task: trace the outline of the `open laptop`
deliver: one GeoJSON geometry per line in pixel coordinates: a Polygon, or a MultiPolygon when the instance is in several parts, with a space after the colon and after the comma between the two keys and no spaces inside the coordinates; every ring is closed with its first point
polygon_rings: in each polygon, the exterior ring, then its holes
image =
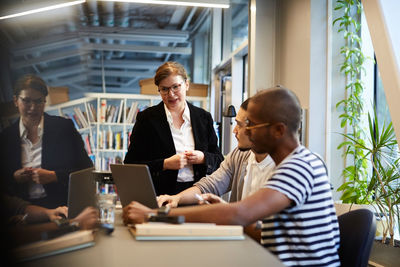
{"type": "Polygon", "coordinates": [[[116,186],[118,195],[119,195],[122,206],[124,207],[132,201],[136,201],[150,208],[158,208],[156,196],[150,172],[147,165],[141,164],[111,164],[112,177],[116,186]]]}
{"type": "Polygon", "coordinates": [[[88,206],[96,207],[96,201],[95,197],[96,189],[96,185],[93,173],[94,168],[93,167],[70,173],[69,185],[68,198],[68,218],[73,218],[75,217],[88,206]]]}

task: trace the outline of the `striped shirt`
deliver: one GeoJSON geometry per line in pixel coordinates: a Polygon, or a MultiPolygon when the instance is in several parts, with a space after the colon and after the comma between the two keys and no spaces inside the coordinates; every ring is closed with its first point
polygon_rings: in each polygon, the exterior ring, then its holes
{"type": "Polygon", "coordinates": [[[263,220],[261,243],[281,260],[286,266],[340,266],[338,251],[340,238],[338,223],[331,192],[330,185],[324,163],[315,155],[303,146],[299,146],[278,165],[265,187],[278,191],[284,194],[293,202],[292,206],[263,220]]]}

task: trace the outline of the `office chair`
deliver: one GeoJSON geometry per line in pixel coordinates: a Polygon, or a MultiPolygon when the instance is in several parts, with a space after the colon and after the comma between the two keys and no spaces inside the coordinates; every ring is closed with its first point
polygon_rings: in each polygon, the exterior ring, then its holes
{"type": "Polygon", "coordinates": [[[358,209],[345,213],[338,217],[340,232],[340,243],[339,254],[341,265],[345,267],[349,266],[354,267],[363,267],[367,266],[376,231],[376,220],[374,215],[370,210],[364,209],[358,209]]]}

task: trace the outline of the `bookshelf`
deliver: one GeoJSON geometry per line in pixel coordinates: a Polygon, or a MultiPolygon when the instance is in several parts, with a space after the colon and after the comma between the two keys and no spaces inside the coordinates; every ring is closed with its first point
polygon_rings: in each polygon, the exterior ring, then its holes
{"type": "MultiPolygon", "coordinates": [[[[86,93],[85,97],[60,104],[46,107],[46,112],[53,115],[57,115],[70,118],[81,135],[89,156],[92,160],[96,169],[100,171],[109,170],[110,164],[118,163],[122,163],[129,146],[129,138],[136,119],[137,112],[141,111],[148,107],[158,104],[161,100],[160,96],[156,95],[104,93],[86,93]]],[[[187,96],[187,100],[197,106],[207,109],[208,102],[206,97],[187,96]]]]}

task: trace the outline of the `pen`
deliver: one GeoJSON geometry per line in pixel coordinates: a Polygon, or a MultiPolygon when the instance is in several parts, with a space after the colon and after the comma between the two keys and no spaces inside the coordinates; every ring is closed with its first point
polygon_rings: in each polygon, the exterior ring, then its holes
{"type": "Polygon", "coordinates": [[[205,200],[204,199],[202,196],[196,193],[195,196],[199,201],[202,201],[206,204],[211,204],[209,201],[205,200]]]}

